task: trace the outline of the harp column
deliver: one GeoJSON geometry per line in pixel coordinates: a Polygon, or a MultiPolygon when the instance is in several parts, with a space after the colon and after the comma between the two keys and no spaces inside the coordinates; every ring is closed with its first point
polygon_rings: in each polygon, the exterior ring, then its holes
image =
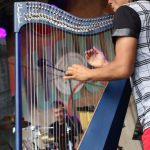
{"type": "Polygon", "coordinates": [[[22,98],[21,81],[22,80],[21,77],[21,50],[19,48],[20,42],[19,37],[19,33],[16,33],[15,36],[16,43],[15,47],[15,51],[16,55],[15,62],[15,75],[16,73],[15,84],[16,88],[15,89],[15,135],[16,139],[15,144],[16,142],[15,146],[16,144],[16,150],[21,150],[22,148],[21,141],[22,143],[22,127],[21,123],[22,111],[22,100],[21,102],[22,98]]]}
{"type": "Polygon", "coordinates": [[[22,123],[21,125],[22,111],[22,80],[21,73],[22,75],[21,62],[21,46],[20,33],[18,32],[19,30],[19,26],[22,25],[21,17],[20,14],[21,14],[20,10],[22,7],[22,5],[18,4],[16,6],[15,4],[14,14],[18,14],[16,15],[14,15],[14,23],[15,41],[15,149],[17,150],[21,150],[22,148],[22,123]]]}

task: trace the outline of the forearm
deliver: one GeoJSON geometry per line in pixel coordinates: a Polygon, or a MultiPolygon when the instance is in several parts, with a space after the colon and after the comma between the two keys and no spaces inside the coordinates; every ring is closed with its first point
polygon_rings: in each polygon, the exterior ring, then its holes
{"type": "Polygon", "coordinates": [[[105,81],[116,80],[120,79],[124,79],[130,77],[131,73],[132,73],[129,69],[125,68],[127,66],[121,66],[120,64],[116,64],[113,62],[112,62],[108,64],[103,67],[99,68],[91,69],[89,71],[88,77],[89,75],[89,80],[98,81],[98,80],[105,81]]]}

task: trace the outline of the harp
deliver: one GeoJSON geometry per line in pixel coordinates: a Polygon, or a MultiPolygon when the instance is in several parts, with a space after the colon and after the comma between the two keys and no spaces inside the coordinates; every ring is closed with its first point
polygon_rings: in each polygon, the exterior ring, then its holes
{"type": "MultiPolygon", "coordinates": [[[[67,67],[75,63],[81,64],[90,67],[84,60],[84,51],[94,46],[101,48],[110,61],[113,59],[114,55],[113,45],[111,41],[111,31],[113,23],[113,15],[106,15],[98,18],[86,19],[76,17],[54,6],[43,3],[35,2],[22,2],[14,4],[14,17],[15,25],[14,25],[16,49],[16,56],[15,60],[16,64],[16,93],[15,98],[16,118],[15,122],[16,134],[16,150],[22,149],[22,142],[27,149],[47,149],[46,145],[50,149],[62,149],[59,142],[65,140],[65,144],[63,148],[66,150],[81,149],[79,150],[104,149],[116,149],[130,95],[130,88],[128,80],[113,81],[108,83],[102,81],[81,83],[77,81],[64,81],[63,78],[64,73],[67,67]],[[81,129],[75,132],[78,134],[82,129],[84,133],[81,138],[80,134],[76,140],[80,141],[77,147],[74,147],[75,143],[69,137],[75,135],[68,135],[71,129],[66,127],[64,133],[64,138],[60,138],[60,129],[54,133],[54,126],[49,125],[54,122],[56,118],[53,114],[53,109],[55,100],[63,102],[63,109],[65,113],[65,125],[71,119],[70,116],[74,116],[80,120],[81,129]],[[54,136],[50,137],[50,131],[52,127],[53,135],[54,136]],[[23,131],[26,132],[26,140],[24,140],[23,131]],[[40,141],[43,140],[44,144],[40,141]]],[[[76,130],[75,127],[72,129],[76,130]]]]}

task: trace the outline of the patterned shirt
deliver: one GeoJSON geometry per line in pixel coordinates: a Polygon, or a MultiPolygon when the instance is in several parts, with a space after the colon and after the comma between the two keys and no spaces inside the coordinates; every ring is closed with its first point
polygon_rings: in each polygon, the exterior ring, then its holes
{"type": "Polygon", "coordinates": [[[143,131],[144,130],[149,127],[150,127],[150,2],[145,0],[143,1],[139,1],[130,3],[126,5],[122,6],[117,10],[114,18],[114,22],[113,41],[115,42],[118,36],[119,37],[124,37],[122,36],[130,37],[134,37],[138,39],[137,52],[137,53],[134,72],[131,78],[132,83],[133,95],[134,95],[137,106],[138,115],[140,122],[143,127],[143,131]]]}

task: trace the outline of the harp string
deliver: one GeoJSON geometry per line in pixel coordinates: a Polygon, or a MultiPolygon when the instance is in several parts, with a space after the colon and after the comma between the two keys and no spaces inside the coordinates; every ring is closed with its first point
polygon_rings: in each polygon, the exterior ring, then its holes
{"type": "MultiPolygon", "coordinates": [[[[45,78],[46,84],[45,82],[46,86],[46,92],[45,90],[46,98],[46,102],[45,100],[46,106],[45,111],[46,115],[45,113],[46,117],[46,123],[45,123],[48,128],[48,119],[49,121],[48,116],[48,103],[49,99],[48,92],[49,94],[48,89],[48,81],[47,83],[48,79],[47,72],[47,67],[46,68],[46,77],[45,75],[46,80],[45,78]]],[[[44,30],[45,34],[44,33],[45,37],[45,41],[44,46],[45,44],[44,52],[45,50],[45,56],[46,60],[48,60],[47,49],[46,44],[47,46],[47,37],[46,33],[47,33],[46,23],[44,21],[44,25],[45,31],[44,30]]],[[[46,66],[47,66],[47,62],[46,61],[46,66]]]]}
{"type": "MultiPolygon", "coordinates": [[[[34,68],[35,68],[35,40],[33,32],[32,33],[32,40],[33,44],[32,45],[33,47],[31,52],[32,54],[32,65],[33,79],[33,120],[34,124],[37,124],[36,119],[36,111],[35,113],[36,109],[36,98],[35,94],[36,86],[35,88],[36,80],[36,76],[34,68]]],[[[35,29],[34,26],[35,28],[34,24],[34,22],[32,26],[34,32],[35,29]]]]}
{"type": "MultiPolygon", "coordinates": [[[[36,105],[35,110],[35,116],[34,114],[35,119],[35,123],[38,128],[39,124],[39,117],[37,109],[36,109],[38,105],[39,100],[38,97],[38,85],[37,87],[38,83],[38,75],[37,66],[38,68],[37,63],[37,56],[38,52],[37,37],[37,31],[36,33],[37,29],[37,20],[33,25],[33,33],[34,37],[33,35],[35,42],[32,43],[36,43],[33,45],[35,45],[33,51],[34,49],[34,70],[33,70],[35,73],[35,107],[36,105]]],[[[39,143],[39,140],[36,141],[38,146],[39,143]]],[[[39,129],[37,129],[37,132],[39,132],[39,129]]]]}
{"type": "Polygon", "coordinates": [[[36,104],[35,97],[35,74],[34,67],[35,69],[34,60],[34,54],[35,50],[34,52],[35,45],[34,41],[35,43],[33,31],[34,31],[34,23],[32,23],[31,26],[31,32],[30,30],[31,36],[31,42],[30,40],[31,46],[30,52],[31,56],[31,76],[32,90],[32,122],[34,126],[36,124],[35,115],[35,108],[36,104]]]}
{"type": "MultiPolygon", "coordinates": [[[[78,54],[84,58],[84,50],[94,47],[92,46],[101,47],[102,50],[107,49],[103,52],[108,56],[108,44],[101,40],[102,38],[109,39],[108,33],[92,34],[85,36],[84,34],[80,34],[80,35],[67,32],[66,30],[60,29],[56,27],[47,27],[46,23],[44,20],[40,26],[41,33],[38,33],[38,28],[39,24],[37,22],[33,23],[29,23],[26,29],[26,92],[27,98],[29,110],[27,114],[27,118],[33,126],[38,126],[37,130],[39,132],[41,132],[41,128],[39,126],[43,126],[43,130],[48,130],[49,124],[53,122],[55,119],[51,106],[53,101],[58,99],[62,99],[70,116],[72,115],[76,117],[79,117],[81,121],[88,123],[92,113],[90,111],[90,106],[96,105],[99,99],[100,91],[104,87],[98,82],[85,82],[80,90],[81,83],[77,82],[74,85],[72,80],[70,89],[68,89],[68,84],[62,83],[63,90],[61,91],[58,89],[56,81],[59,79],[61,79],[58,83],[62,80],[64,73],[58,71],[54,68],[65,70],[66,70],[67,64],[69,65],[75,63],[77,63],[74,58],[70,63],[70,52],[73,58],[78,54]],[[85,113],[86,117],[81,117],[79,111],[77,111],[77,107],[81,108],[85,106],[87,109],[85,113]],[[39,67],[37,64],[40,59],[46,59],[46,64],[39,67]],[[66,89],[71,90],[70,91],[69,94],[66,94],[66,89]],[[61,60],[62,57],[62,62],[61,67],[58,62],[61,60]],[[49,64],[55,68],[48,67],[49,64]]],[[[74,132],[71,136],[72,139],[74,134],[79,135],[80,132],[77,128],[77,132],[74,127],[74,132]]],[[[28,136],[28,138],[34,137],[34,132],[29,129],[30,133],[28,136]]],[[[60,126],[58,132],[60,133],[55,133],[59,135],[56,139],[61,140],[60,126]]],[[[69,142],[69,137],[65,134],[65,143],[69,142]]],[[[38,137],[37,141],[33,141],[39,145],[40,145],[40,137],[38,137]]],[[[84,59],[82,59],[82,64],[87,65],[84,59]]],[[[65,122],[69,122],[69,120],[66,116],[65,122]]],[[[86,130],[87,126],[86,124],[86,128],[83,130],[86,130]]],[[[67,132],[66,129],[65,127],[65,132],[67,132]]]]}
{"type": "MultiPolygon", "coordinates": [[[[32,72],[33,74],[32,69],[32,54],[31,56],[32,52],[32,45],[33,47],[32,42],[32,34],[31,30],[32,28],[32,24],[29,24],[29,32],[28,30],[29,34],[29,40],[28,38],[29,44],[29,49],[27,49],[28,53],[27,51],[29,58],[30,59],[26,61],[28,61],[29,68],[28,73],[28,78],[27,80],[29,83],[27,88],[29,88],[28,92],[29,98],[29,103],[30,101],[29,105],[30,109],[29,107],[30,112],[30,116],[31,114],[30,118],[30,122],[32,123],[34,122],[33,113],[34,106],[33,103],[33,84],[32,86],[33,82],[33,80],[32,76],[33,78],[32,72]]],[[[31,131],[29,131],[31,136],[32,138],[33,136],[33,135],[31,131]]]]}
{"type": "MultiPolygon", "coordinates": [[[[79,99],[76,100],[74,97],[74,92],[75,94],[74,89],[76,85],[70,88],[71,91],[70,91],[72,99],[72,103],[73,115],[74,118],[77,118],[76,105],[76,101],[79,101],[77,100],[79,99]]],[[[76,58],[75,54],[78,52],[80,55],[79,50],[79,48],[77,42],[76,44],[77,40],[76,42],[77,36],[75,33],[75,39],[72,45],[72,50],[74,54],[74,58],[75,56],[76,58]]],[[[75,123],[73,127],[74,127],[74,132],[73,130],[74,133],[72,134],[76,135],[76,131],[77,129],[75,127],[75,123]]],[[[72,37],[74,36],[72,35],[71,35],[72,37]]],[[[75,63],[77,62],[72,62],[75,63]]]]}
{"type": "MultiPolygon", "coordinates": [[[[87,123],[89,119],[90,121],[90,114],[89,109],[91,105],[92,107],[94,100],[93,94],[92,96],[92,100],[88,99],[88,104],[87,102],[88,109],[86,113],[88,114],[86,114],[87,116],[87,121],[86,119],[87,123]]],[[[91,49],[93,46],[93,39],[94,35],[92,35],[92,32],[89,37],[90,44],[89,45],[91,49]]],[[[89,48],[88,47],[88,49],[89,49],[89,48]]],[[[93,88],[93,87],[92,86],[92,88],[93,88]]]]}
{"type": "MultiPolygon", "coordinates": [[[[62,44],[63,47],[62,52],[62,56],[65,55],[66,51],[67,51],[66,48],[66,32],[64,31],[65,32],[61,31],[62,33],[63,46],[62,44]]],[[[66,86],[64,83],[63,88],[63,93],[65,93],[65,90],[66,86]]],[[[65,144],[67,141],[68,139],[66,138],[68,138],[66,134],[65,133],[65,144]]],[[[63,69],[65,64],[65,59],[63,56],[63,69]]],[[[59,134],[59,140],[61,140],[61,131],[59,134]]],[[[65,116],[65,126],[66,126],[66,123],[67,119],[65,116]]],[[[64,95],[63,97],[63,104],[65,102],[64,95]]],[[[66,133],[67,129],[65,128],[65,131],[64,132],[66,133]]],[[[65,150],[66,148],[66,144],[65,145],[65,150]]],[[[59,67],[59,66],[58,65],[58,67],[59,67]]],[[[59,127],[60,127],[60,126],[59,125],[59,127]]],[[[60,129],[59,130],[60,132],[60,129]]]]}
{"type": "MultiPolygon", "coordinates": [[[[63,69],[58,67],[60,66],[55,65],[57,60],[58,60],[59,57],[58,48],[56,44],[54,44],[55,48],[54,46],[54,64],[53,65],[57,67],[55,68],[61,69],[63,69]]],[[[61,135],[60,131],[60,127],[59,130],[56,130],[56,140],[57,142],[59,140],[60,142],[60,133],[61,135]],[[58,138],[57,136],[58,134],[58,138]]],[[[54,42],[57,41],[58,35],[57,36],[58,31],[56,27],[56,29],[54,28],[55,37],[54,40],[55,38],[54,42]]],[[[57,98],[52,100],[55,101],[58,99],[59,95],[59,93],[56,93],[56,97],[54,98],[57,98]],[[58,94],[58,98],[57,96],[58,94]]],[[[54,87],[55,89],[55,84],[56,84],[54,79],[54,87]]],[[[55,120],[55,116],[53,116],[54,121],[55,120]]],[[[55,132],[54,133],[55,129],[53,129],[53,130],[54,134],[55,132]]],[[[57,91],[56,88],[55,91],[57,91]]]]}
{"type": "MultiPolygon", "coordinates": [[[[31,114],[31,118],[30,122],[33,123],[33,95],[32,90],[33,92],[32,80],[33,82],[32,77],[32,54],[31,56],[32,52],[31,54],[32,46],[31,42],[32,38],[32,35],[31,30],[32,24],[29,24],[29,61],[28,59],[30,68],[29,73],[29,81],[28,79],[29,83],[29,86],[30,88],[28,92],[29,92],[29,96],[30,104],[29,103],[30,107],[31,114]]],[[[32,138],[33,136],[32,131],[31,133],[32,138]]]]}
{"type": "MultiPolygon", "coordinates": [[[[28,56],[29,45],[28,44],[30,43],[27,42],[28,28],[28,23],[26,26],[26,30],[25,33],[26,31],[25,37],[26,35],[26,45],[25,43],[26,47],[26,50],[25,55],[26,53],[25,64],[26,64],[25,68],[25,72],[26,76],[25,76],[28,82],[29,77],[27,76],[29,76],[29,72],[28,68],[29,64],[28,65],[29,54],[28,56]]],[[[26,99],[28,104],[30,103],[28,103],[29,101],[29,94],[28,96],[29,92],[29,88],[28,90],[29,82],[24,83],[26,84],[26,95],[27,95],[26,99]]],[[[28,111],[27,109],[27,114],[25,114],[26,116],[29,120],[30,122],[29,113],[29,108],[28,110],[29,104],[27,107],[28,111]]],[[[29,137],[29,134],[32,134],[30,133],[29,133],[26,138],[26,141],[29,137]]],[[[28,132],[29,132],[28,128],[27,131],[28,132]]]]}
{"type": "MultiPolygon", "coordinates": [[[[84,58],[84,54],[86,49],[86,42],[85,44],[84,40],[85,42],[84,37],[82,33],[81,36],[78,37],[78,45],[79,51],[82,57],[83,56],[84,58]],[[80,40],[81,38],[81,42],[80,44],[80,40]]],[[[77,139],[77,144],[79,144],[80,140],[80,135],[81,137],[80,132],[81,134],[81,128],[80,131],[78,126],[77,131],[77,136],[78,134],[77,139]]],[[[77,102],[79,108],[80,108],[82,104],[81,104],[80,100],[78,100],[78,104],[77,102]]],[[[87,66],[85,62],[84,63],[84,59],[82,63],[87,66]]],[[[78,117],[80,117],[80,115],[78,112],[78,117]]],[[[84,93],[83,93],[84,95],[86,94],[84,93]]],[[[77,107],[76,110],[77,112],[77,107]]]]}
{"type": "MultiPolygon", "coordinates": [[[[31,118],[31,122],[34,122],[34,124],[38,124],[35,119],[36,119],[35,112],[35,99],[34,95],[35,95],[34,87],[33,90],[34,93],[31,93],[31,99],[33,96],[34,102],[32,105],[32,99],[31,102],[31,106],[33,106],[33,107],[34,108],[32,113],[32,107],[31,108],[31,115],[33,112],[33,116],[35,117],[31,118]]],[[[49,91],[48,90],[48,85],[46,85],[48,83],[48,76],[47,78],[48,74],[48,70],[47,67],[42,69],[43,71],[45,68],[46,72],[46,77],[44,73],[43,75],[43,80],[44,82],[45,80],[47,81],[42,83],[45,84],[45,86],[43,87],[47,88],[45,91],[49,91]]],[[[48,126],[48,112],[43,112],[45,113],[44,115],[45,117],[43,118],[46,118],[44,122],[45,122],[46,126],[48,126]]],[[[33,46],[32,50],[30,50],[30,55],[28,56],[32,56],[32,61],[34,62],[34,58],[35,59],[31,53],[32,53],[34,49],[38,49],[34,47],[36,46],[33,46]]],[[[35,69],[31,70],[31,68],[35,68],[34,66],[34,63],[30,66],[32,66],[33,64],[33,67],[30,67],[30,75],[34,70],[35,69]]],[[[44,104],[44,106],[46,110],[48,109],[48,105],[47,104],[44,104]]],[[[42,58],[43,56],[44,58],[47,57],[47,54],[46,55],[44,51],[42,58]]],[[[34,76],[33,74],[33,77],[31,76],[29,81],[33,81],[32,80],[34,76]]],[[[90,104],[89,100],[88,100],[86,105],[89,106],[90,104]]],[[[46,41],[48,40],[44,40],[48,37],[44,37],[42,41],[46,41]]],[[[32,42],[30,39],[30,43],[35,43],[33,42],[34,40],[33,38],[32,42]]],[[[54,47],[54,51],[55,49],[58,53],[58,49],[54,47]]],[[[47,96],[45,94],[44,98],[46,99],[47,96]]],[[[93,99],[92,105],[93,104],[95,103],[93,99]]],[[[64,44],[65,46],[63,47],[67,47],[66,45],[68,44],[64,44]]],[[[58,96],[59,97],[61,97],[59,93],[58,96]]],[[[80,106],[80,100],[78,105],[80,106]]],[[[57,30],[52,29],[56,32],[57,30]]],[[[29,32],[30,34],[31,36],[31,32],[29,32]]],[[[31,63],[31,59],[29,62],[31,63]]],[[[83,95],[86,95],[86,91],[85,94],[83,95]]],[[[43,44],[46,45],[46,43],[43,44]]],[[[43,48],[46,49],[46,47],[43,48]]],[[[47,60],[49,59],[47,58],[46,58],[47,60]]],[[[66,61],[66,60],[67,59],[63,60],[66,61]]],[[[37,100],[38,102],[38,97],[37,100]]],[[[47,51],[45,52],[47,53],[47,51]]],[[[33,83],[35,83],[34,81],[33,83]]],[[[88,82],[87,84],[89,84],[88,82]]],[[[45,103],[45,101],[43,102],[45,103]]],[[[51,43],[51,40],[50,41],[51,43]]],[[[66,40],[65,41],[66,43],[66,40]]],[[[53,78],[54,80],[54,77],[53,78]]],[[[38,86],[38,83],[37,84],[38,86]]]]}

